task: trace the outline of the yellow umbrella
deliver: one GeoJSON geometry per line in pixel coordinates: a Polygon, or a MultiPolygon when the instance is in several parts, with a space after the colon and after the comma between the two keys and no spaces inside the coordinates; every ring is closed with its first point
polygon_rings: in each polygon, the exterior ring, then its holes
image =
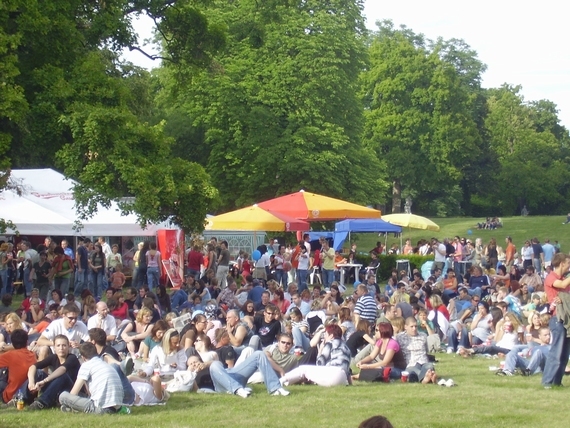
{"type": "Polygon", "coordinates": [[[283,214],[264,209],[256,205],[251,206],[215,216],[207,219],[206,230],[230,230],[253,231],[295,231],[300,230],[305,231],[310,229],[308,222],[289,217],[283,214]]]}
{"type": "Polygon", "coordinates": [[[404,227],[418,229],[435,231],[439,231],[440,227],[435,223],[429,219],[424,217],[413,214],[401,213],[394,214],[390,214],[382,216],[382,220],[386,221],[390,223],[404,227]]]}

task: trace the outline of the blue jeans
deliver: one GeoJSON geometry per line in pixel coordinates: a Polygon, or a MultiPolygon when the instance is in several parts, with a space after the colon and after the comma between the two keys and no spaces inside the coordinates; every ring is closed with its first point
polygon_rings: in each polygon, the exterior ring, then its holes
{"type": "Polygon", "coordinates": [[[308,288],[307,285],[308,270],[303,270],[297,269],[296,274],[297,272],[298,286],[298,292],[300,293],[304,290],[308,288]]]}
{"type": "Polygon", "coordinates": [[[5,270],[0,270],[0,298],[7,292],[8,288],[8,269],[3,269],[5,270]]]}
{"type": "MultiPolygon", "coordinates": [[[[71,391],[74,383],[68,373],[64,373],[64,374],[47,383],[42,389],[40,398],[38,400],[46,407],[53,407],[57,405],[59,394],[64,391],[71,391]]],[[[48,375],[44,372],[40,370],[36,371],[35,380],[37,382],[44,380],[48,375]]],[[[33,396],[27,387],[28,385],[28,381],[26,381],[26,386],[25,401],[30,403],[33,399],[33,396]]]]}
{"type": "Polygon", "coordinates": [[[540,274],[542,270],[541,262],[540,258],[534,258],[532,262],[533,266],[535,269],[536,273],[540,274]]]}
{"type": "Polygon", "coordinates": [[[309,350],[310,346],[310,341],[308,337],[297,327],[293,327],[292,330],[292,334],[295,348],[296,347],[302,347],[305,352],[309,350]]]}
{"type": "Polygon", "coordinates": [[[283,269],[276,269],[275,272],[275,279],[280,286],[283,285],[288,285],[286,284],[287,280],[287,276],[283,269]]]}
{"type": "Polygon", "coordinates": [[[332,270],[322,269],[323,280],[323,284],[324,288],[329,288],[332,283],[334,280],[334,270],[332,270]]]}
{"type": "Polygon", "coordinates": [[[159,272],[158,267],[148,267],[147,270],[148,287],[149,287],[150,291],[159,285],[159,272]]]}
{"type": "Polygon", "coordinates": [[[122,384],[124,396],[123,399],[123,404],[129,406],[133,404],[136,398],[135,392],[130,382],[125,374],[124,374],[119,365],[115,364],[110,364],[115,370],[118,374],[122,384]]]}
{"type": "Polygon", "coordinates": [[[508,371],[512,373],[516,368],[525,369],[529,370],[531,374],[535,374],[541,372],[545,364],[546,360],[546,355],[542,352],[540,350],[536,350],[531,356],[530,361],[518,355],[518,349],[513,349],[506,355],[505,359],[505,363],[504,370],[508,371]]]}
{"type": "Polygon", "coordinates": [[[179,312],[179,307],[183,305],[188,300],[188,296],[186,292],[185,291],[180,289],[175,292],[171,295],[171,305],[173,309],[177,312],[179,312]]]}
{"type": "Polygon", "coordinates": [[[459,345],[465,348],[470,348],[470,344],[466,327],[463,327],[461,333],[461,339],[458,340],[458,334],[454,327],[449,327],[447,332],[448,342],[448,347],[452,348],[455,351],[457,351],[459,345]]]}
{"type": "Polygon", "coordinates": [[[85,287],[88,287],[88,281],[89,281],[87,269],[86,269],[81,272],[77,271],[76,270],[74,289],[74,293],[76,296],[80,296],[85,287]]]}
{"type": "Polygon", "coordinates": [[[95,298],[98,300],[100,299],[103,291],[104,281],[104,275],[101,269],[97,272],[91,272],[90,279],[90,286],[89,288],[95,298]]]}
{"type": "Polygon", "coordinates": [[[147,272],[147,268],[145,267],[140,267],[136,269],[136,281],[134,286],[138,289],[140,289],[143,285],[147,285],[147,277],[146,279],[147,272]]]}
{"type": "Polygon", "coordinates": [[[26,296],[29,296],[33,287],[33,283],[30,279],[30,273],[31,269],[27,268],[26,267],[23,271],[23,283],[25,288],[25,292],[26,296]]]}
{"type": "Polygon", "coordinates": [[[54,288],[57,289],[61,290],[64,296],[69,292],[69,290],[70,278],[59,277],[55,277],[57,278],[54,278],[54,288]]]}
{"type": "Polygon", "coordinates": [[[216,392],[227,392],[233,394],[239,389],[245,387],[249,378],[258,370],[261,372],[268,392],[272,393],[282,387],[276,374],[263,351],[256,351],[236,367],[228,369],[224,369],[222,363],[218,361],[211,362],[210,373],[216,392]]]}
{"type": "Polygon", "coordinates": [[[556,385],[561,385],[565,369],[568,362],[570,339],[566,337],[567,335],[566,329],[562,323],[558,320],[557,316],[553,316],[550,320],[549,327],[551,331],[551,347],[547,356],[542,379],[542,384],[545,386],[556,385]]]}
{"type": "Polygon", "coordinates": [[[417,381],[421,382],[424,378],[428,370],[433,370],[434,368],[433,363],[429,363],[421,364],[417,363],[413,366],[406,367],[406,371],[408,371],[410,375],[415,375],[409,378],[410,382],[417,381]],[[415,379],[417,376],[417,380],[415,379]]]}

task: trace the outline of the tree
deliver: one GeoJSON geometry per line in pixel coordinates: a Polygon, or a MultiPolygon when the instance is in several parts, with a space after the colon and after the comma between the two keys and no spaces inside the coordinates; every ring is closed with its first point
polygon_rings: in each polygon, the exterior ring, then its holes
{"type": "Polygon", "coordinates": [[[158,75],[167,94],[158,95],[169,104],[162,104],[169,124],[174,121],[182,126],[181,114],[185,115],[193,130],[177,127],[177,134],[193,152],[187,153],[192,159],[199,150],[219,190],[225,208],[233,208],[294,191],[301,188],[363,203],[381,203],[383,198],[385,168],[372,150],[361,142],[362,120],[362,106],[357,97],[358,77],[366,62],[365,33],[361,1],[338,0],[276,1],[262,3],[251,0],[237,2],[216,1],[206,13],[217,18],[230,29],[226,48],[217,56],[209,69],[191,77],[183,90],[178,86],[181,81],[179,70],[166,64],[158,75]],[[199,149],[203,143],[208,149],[199,149]]]}
{"type": "Polygon", "coordinates": [[[172,154],[170,139],[163,136],[163,125],[147,123],[153,116],[149,73],[120,62],[119,55],[123,48],[144,51],[132,30],[131,21],[136,14],[144,13],[154,19],[163,44],[161,59],[189,69],[207,66],[214,51],[223,45],[225,38],[223,29],[210,25],[193,0],[108,0],[104,2],[87,2],[80,0],[56,0],[48,2],[36,0],[9,0],[0,7],[0,76],[7,85],[0,85],[0,121],[2,128],[0,139],[0,169],[6,171],[11,167],[62,167],[65,174],[81,182],[76,191],[76,198],[84,215],[92,214],[98,201],[106,205],[112,199],[134,196],[134,202],[120,204],[126,212],[137,211],[143,225],[150,221],[160,221],[170,217],[186,230],[202,229],[205,214],[216,199],[216,192],[203,169],[172,154]]]}
{"type": "Polygon", "coordinates": [[[372,36],[370,47],[370,67],[362,77],[365,106],[365,140],[377,151],[378,157],[386,160],[392,187],[392,212],[400,212],[402,191],[415,196],[449,192],[459,184],[462,177],[462,166],[477,150],[478,132],[469,107],[470,94],[465,87],[465,78],[460,75],[454,64],[444,61],[439,55],[445,56],[443,50],[430,51],[423,37],[404,27],[398,30],[388,21],[378,23],[378,30],[372,36]]]}

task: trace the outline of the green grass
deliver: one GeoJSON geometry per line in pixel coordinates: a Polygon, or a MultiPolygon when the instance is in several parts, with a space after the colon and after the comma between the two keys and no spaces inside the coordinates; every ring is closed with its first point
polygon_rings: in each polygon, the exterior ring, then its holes
{"type": "MultiPolygon", "coordinates": [[[[562,245],[562,250],[568,252],[570,248],[570,225],[561,225],[566,220],[564,216],[533,216],[519,217],[502,217],[504,227],[493,230],[477,230],[477,223],[485,220],[481,218],[460,217],[456,218],[430,218],[441,227],[439,232],[410,229],[404,229],[402,233],[403,242],[410,237],[414,246],[421,238],[428,239],[434,236],[440,239],[457,235],[475,240],[475,238],[481,238],[484,244],[488,243],[491,238],[496,238],[498,245],[505,247],[505,238],[510,235],[518,250],[526,239],[537,237],[542,244],[547,237],[553,244],[555,239],[562,245]],[[472,234],[467,234],[470,229],[472,234]]],[[[377,241],[381,240],[384,245],[384,239],[379,237],[376,233],[360,233],[354,235],[359,251],[368,251],[374,247],[377,241]]],[[[400,239],[390,235],[387,242],[389,247],[392,243],[400,243],[400,239]]],[[[343,247],[348,247],[347,242],[343,247]]]]}
{"type": "Polygon", "coordinates": [[[256,385],[252,396],[245,400],[237,396],[187,393],[174,394],[166,406],[134,408],[131,415],[100,416],[79,414],[64,414],[57,410],[34,412],[11,410],[0,410],[0,426],[29,427],[98,427],[102,426],[171,427],[287,427],[357,427],[362,420],[377,414],[383,414],[397,427],[479,427],[483,426],[504,427],[536,426],[567,427],[570,416],[570,408],[565,405],[569,394],[563,389],[543,390],[540,385],[540,376],[525,378],[518,376],[509,378],[499,377],[487,369],[491,365],[498,365],[498,361],[479,358],[466,360],[454,355],[436,354],[440,362],[435,366],[439,376],[445,378],[452,377],[459,386],[453,388],[396,382],[388,384],[358,382],[348,387],[324,388],[316,386],[290,386],[291,395],[287,397],[273,397],[268,395],[263,385],[256,385]]]}

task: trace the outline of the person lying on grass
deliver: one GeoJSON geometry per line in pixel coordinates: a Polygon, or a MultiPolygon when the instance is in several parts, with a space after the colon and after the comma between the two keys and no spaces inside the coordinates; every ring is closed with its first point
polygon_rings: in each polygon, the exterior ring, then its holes
{"type": "Polygon", "coordinates": [[[128,379],[135,392],[134,406],[153,405],[166,402],[169,398],[170,394],[162,388],[160,375],[154,375],[149,378],[144,378],[134,375],[129,375],[128,379]]]}
{"type": "Polygon", "coordinates": [[[430,383],[437,384],[437,376],[433,364],[429,362],[427,350],[427,336],[422,333],[418,333],[417,328],[417,320],[413,317],[408,317],[405,322],[405,331],[397,335],[396,339],[406,359],[406,371],[409,372],[409,382],[420,382],[425,384],[430,383]]]}

